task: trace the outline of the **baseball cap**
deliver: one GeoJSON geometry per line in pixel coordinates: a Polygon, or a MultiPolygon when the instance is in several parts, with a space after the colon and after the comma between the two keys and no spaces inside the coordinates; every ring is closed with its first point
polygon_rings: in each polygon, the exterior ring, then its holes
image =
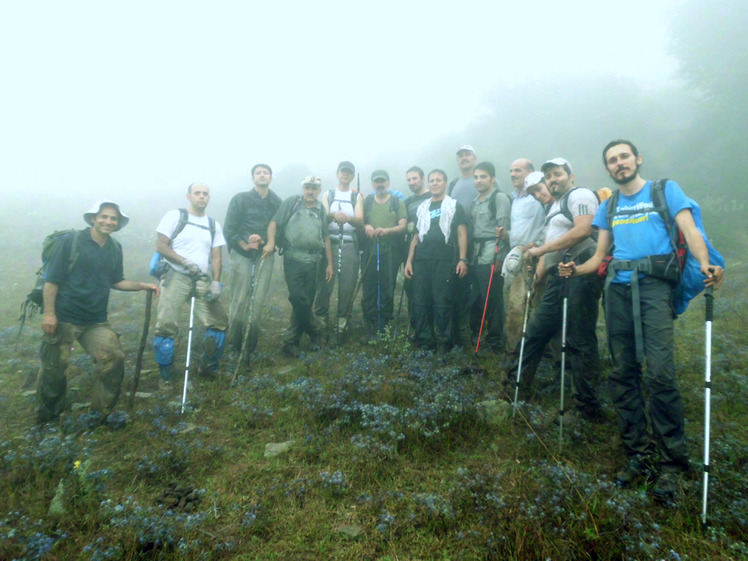
{"type": "Polygon", "coordinates": [[[372,173],[371,178],[372,181],[381,180],[385,180],[389,181],[390,179],[389,175],[388,174],[385,170],[377,170],[372,173]]]}
{"type": "Polygon", "coordinates": [[[122,212],[118,204],[110,200],[106,199],[96,201],[92,207],[83,214],[84,221],[92,227],[94,218],[101,210],[102,206],[111,206],[115,207],[119,215],[118,227],[113,231],[118,231],[125,227],[129,221],[129,217],[122,212]]]}
{"type": "Polygon", "coordinates": [[[342,170],[350,170],[351,173],[355,173],[355,166],[349,161],[341,161],[338,166],[337,170],[338,172],[342,170]]]}
{"type": "Polygon", "coordinates": [[[307,175],[302,182],[302,186],[307,185],[312,185],[321,186],[322,183],[321,178],[311,175],[307,175]]]}
{"type": "Polygon", "coordinates": [[[524,181],[524,188],[527,189],[531,187],[536,185],[544,180],[544,174],[539,171],[534,171],[527,175],[524,181]]]}
{"type": "Polygon", "coordinates": [[[469,151],[475,154],[475,152],[474,148],[470,145],[467,144],[462,146],[457,150],[457,154],[458,154],[463,151],[469,151]]]}
{"type": "Polygon", "coordinates": [[[573,170],[570,164],[566,159],[559,157],[547,161],[541,166],[541,170],[544,174],[548,167],[558,166],[567,167],[570,174],[573,174],[573,170]]]}

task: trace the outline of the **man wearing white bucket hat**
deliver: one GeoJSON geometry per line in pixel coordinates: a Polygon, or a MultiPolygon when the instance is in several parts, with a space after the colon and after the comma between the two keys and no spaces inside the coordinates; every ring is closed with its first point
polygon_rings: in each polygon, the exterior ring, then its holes
{"type": "Polygon", "coordinates": [[[117,402],[124,373],[124,354],[117,336],[107,321],[107,308],[110,289],[126,291],[153,290],[158,296],[158,287],[154,284],[124,280],[122,247],[111,235],[125,226],[130,220],[120,209],[118,204],[109,200],[99,200],[82,216],[90,228],[69,233],[59,242],[47,264],[44,277],[43,300],[41,363],[37,387],[37,423],[57,420],[65,406],[66,380],[65,373],[72,344],[77,340],[94,361],[92,408],[106,415],[113,409],[117,402]]]}

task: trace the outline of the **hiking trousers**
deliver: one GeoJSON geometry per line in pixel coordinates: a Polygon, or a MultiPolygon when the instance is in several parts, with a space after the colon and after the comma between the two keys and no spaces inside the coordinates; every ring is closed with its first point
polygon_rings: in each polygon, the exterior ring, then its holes
{"type": "Polygon", "coordinates": [[[419,347],[429,349],[435,348],[445,351],[451,349],[453,341],[453,316],[456,279],[455,266],[451,260],[420,260],[414,262],[414,302],[416,342],[419,347]]]}
{"type": "Polygon", "coordinates": [[[179,320],[180,312],[184,309],[185,303],[189,303],[194,287],[196,296],[195,307],[195,318],[206,327],[218,331],[225,331],[228,326],[228,320],[224,308],[218,299],[208,303],[206,298],[210,285],[209,277],[202,277],[195,281],[188,275],[176,272],[173,268],[170,268],[160,280],[160,295],[158,300],[157,321],[154,334],[159,337],[175,338],[179,330],[179,320]]]}
{"type": "Polygon", "coordinates": [[[545,347],[558,331],[562,329],[563,317],[564,283],[568,283],[567,330],[566,351],[567,366],[572,376],[572,396],[576,401],[578,406],[587,409],[595,409],[601,406],[596,396],[599,377],[599,353],[596,329],[601,291],[601,284],[595,273],[565,280],[556,274],[550,274],[541,300],[528,325],[528,333],[525,344],[520,390],[529,390],[545,347]]]}
{"type": "Polygon", "coordinates": [[[255,351],[262,325],[262,317],[264,305],[269,289],[273,272],[275,254],[271,254],[261,261],[261,252],[257,251],[253,257],[246,257],[234,251],[230,256],[231,267],[230,280],[230,296],[228,338],[229,343],[239,351],[243,341],[244,328],[248,320],[251,326],[248,342],[249,353],[255,351]],[[254,294],[252,294],[252,270],[253,266],[255,271],[254,280],[254,294]],[[252,309],[252,317],[248,318],[251,299],[253,300],[252,309]]]}
{"type": "Polygon", "coordinates": [[[651,442],[647,428],[647,412],[651,420],[654,443],[663,465],[674,470],[685,469],[689,462],[684,427],[682,398],[676,382],[674,360],[674,323],[671,303],[673,288],[667,281],[644,276],[639,282],[642,332],[645,358],[647,366],[643,376],[642,364],[637,362],[636,355],[631,285],[611,282],[605,294],[605,308],[609,347],[613,363],[609,384],[611,398],[619,417],[620,437],[629,456],[644,455],[651,450],[651,442]],[[648,402],[646,401],[642,387],[642,377],[647,387],[648,402]]]}
{"type": "Polygon", "coordinates": [[[107,322],[81,326],[60,322],[54,336],[43,335],[41,346],[41,365],[37,382],[37,421],[41,423],[56,419],[64,411],[67,382],[65,374],[68,366],[71,348],[76,340],[80,343],[84,350],[93,357],[94,365],[91,407],[105,414],[111,413],[119,397],[124,373],[124,353],[120,345],[118,336],[107,322]]]}
{"type": "Polygon", "coordinates": [[[481,320],[485,309],[485,318],[482,337],[485,346],[496,352],[503,350],[505,309],[504,309],[503,286],[504,279],[501,275],[501,262],[497,262],[491,281],[491,265],[486,264],[473,266],[476,281],[474,288],[477,301],[477,306],[480,310],[481,320]],[[485,307],[487,294],[489,306],[485,307]],[[489,279],[491,284],[489,289],[489,279]]]}
{"type": "Polygon", "coordinates": [[[308,334],[313,344],[320,344],[323,331],[322,323],[313,315],[313,305],[319,273],[318,269],[322,267],[322,260],[311,263],[302,262],[284,256],[284,274],[288,289],[289,295],[288,299],[292,306],[290,323],[283,336],[283,346],[290,347],[298,345],[304,333],[308,334]]]}
{"type": "MultiPolygon", "coordinates": [[[[359,248],[355,242],[343,242],[342,249],[342,263],[340,276],[338,273],[339,245],[337,236],[331,235],[331,241],[333,264],[333,280],[328,283],[325,278],[325,267],[320,267],[319,278],[314,303],[314,315],[326,322],[330,311],[330,301],[332,293],[335,288],[336,282],[339,283],[339,299],[336,317],[346,318],[352,309],[355,289],[358,279],[360,264],[359,248]]],[[[369,266],[376,268],[376,261],[369,266]]]]}
{"type": "Polygon", "coordinates": [[[393,318],[394,302],[394,293],[400,261],[398,256],[393,255],[392,251],[380,251],[380,262],[379,273],[377,270],[376,243],[372,242],[363,256],[365,264],[369,257],[369,252],[373,252],[370,264],[362,279],[362,292],[361,305],[365,324],[372,328],[372,332],[376,332],[380,323],[382,331],[393,318]]]}

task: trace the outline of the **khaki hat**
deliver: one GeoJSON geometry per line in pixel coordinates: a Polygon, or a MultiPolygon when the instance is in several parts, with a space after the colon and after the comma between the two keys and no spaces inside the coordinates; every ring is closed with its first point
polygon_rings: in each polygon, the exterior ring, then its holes
{"type": "Polygon", "coordinates": [[[319,187],[321,186],[322,182],[320,178],[312,175],[307,175],[302,182],[302,186],[307,185],[315,185],[319,187]]]}

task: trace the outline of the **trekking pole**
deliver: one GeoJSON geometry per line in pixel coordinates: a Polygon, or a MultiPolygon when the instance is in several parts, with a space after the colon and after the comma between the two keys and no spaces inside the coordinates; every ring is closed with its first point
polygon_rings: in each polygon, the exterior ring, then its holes
{"type": "Polygon", "coordinates": [[[132,410],[134,403],[134,399],[139,383],[139,379],[142,368],[143,357],[147,339],[150,321],[153,295],[153,291],[147,289],[146,296],[146,303],[144,324],[136,360],[133,383],[129,400],[129,408],[132,410]]]}
{"type": "Polygon", "coordinates": [[[181,406],[181,414],[184,413],[186,401],[189,378],[189,374],[191,353],[191,346],[193,333],[194,319],[194,312],[196,297],[196,280],[193,280],[193,287],[191,295],[190,315],[189,324],[187,349],[183,391],[181,406]]]}
{"type": "Polygon", "coordinates": [[[513,417],[516,412],[521,374],[525,344],[527,333],[527,326],[529,314],[530,302],[532,297],[532,293],[534,278],[534,268],[533,268],[529,279],[527,285],[522,331],[522,336],[520,344],[520,351],[518,361],[518,366],[516,379],[515,392],[513,406],[513,417]]]}
{"type": "Polygon", "coordinates": [[[338,261],[337,272],[338,294],[338,300],[336,318],[336,344],[340,345],[340,309],[341,287],[342,261],[343,247],[343,225],[339,224],[338,245],[338,261]]]}
{"type": "Polygon", "coordinates": [[[709,475],[710,439],[710,410],[711,388],[711,347],[713,312],[713,286],[706,288],[705,297],[705,416],[704,439],[703,493],[701,518],[702,524],[706,525],[707,520],[708,483],[709,475]]]}
{"type": "MultiPolygon", "coordinates": [[[[562,319],[561,365],[561,383],[560,394],[559,417],[559,451],[560,453],[563,443],[564,400],[565,382],[566,349],[567,339],[567,322],[568,300],[568,281],[569,277],[565,277],[563,281],[563,296],[562,319]]],[[[572,257],[567,253],[564,257],[564,263],[568,263],[572,257]]]]}
{"type": "Polygon", "coordinates": [[[377,256],[377,333],[381,332],[381,293],[380,270],[380,242],[377,238],[376,250],[377,256]]]}
{"type": "Polygon", "coordinates": [[[250,294],[247,319],[242,339],[242,344],[237,362],[234,370],[234,374],[231,381],[231,386],[235,385],[238,375],[249,352],[248,348],[252,321],[256,283],[256,276],[261,276],[262,267],[264,263],[264,259],[260,256],[253,261],[251,271],[250,290],[250,294]],[[260,258],[260,264],[258,268],[256,260],[260,258]]]}
{"type": "Polygon", "coordinates": [[[489,279],[482,317],[478,337],[474,354],[475,357],[478,353],[483,328],[488,306],[492,281],[494,274],[499,246],[498,239],[497,239],[491,267],[489,279]]]}

